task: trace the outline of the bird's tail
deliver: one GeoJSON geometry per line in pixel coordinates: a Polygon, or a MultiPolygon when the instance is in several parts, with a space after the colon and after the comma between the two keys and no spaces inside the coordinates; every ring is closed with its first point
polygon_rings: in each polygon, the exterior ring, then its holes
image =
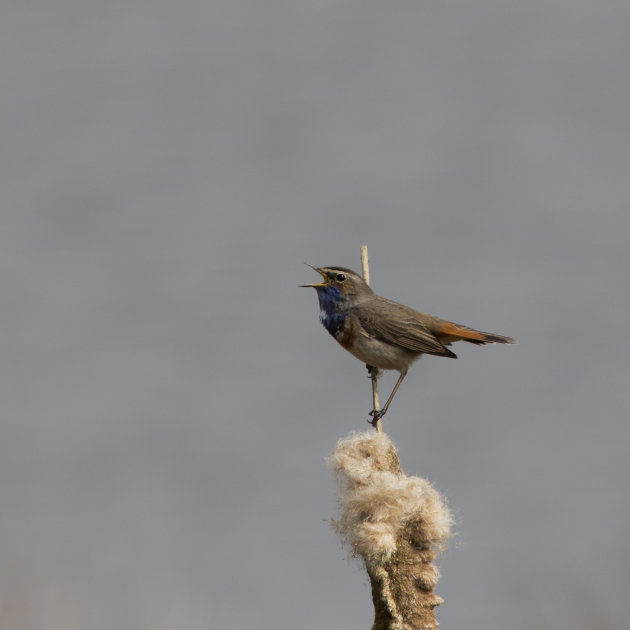
{"type": "Polygon", "coordinates": [[[515,339],[497,334],[480,331],[451,322],[444,321],[440,323],[439,337],[442,342],[448,343],[461,340],[478,345],[482,345],[498,343],[505,344],[515,344],[519,343],[515,339]]]}

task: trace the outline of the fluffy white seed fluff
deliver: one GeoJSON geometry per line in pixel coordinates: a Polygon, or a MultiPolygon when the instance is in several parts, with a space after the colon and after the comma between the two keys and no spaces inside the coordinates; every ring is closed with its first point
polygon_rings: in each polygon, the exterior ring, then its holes
{"type": "Polygon", "coordinates": [[[450,535],[452,519],[444,501],[427,480],[412,476],[406,476],[401,469],[395,447],[385,434],[368,431],[354,434],[348,438],[340,440],[329,459],[329,466],[335,474],[339,485],[340,519],[333,521],[333,526],[354,554],[361,556],[368,566],[386,562],[396,550],[396,539],[401,529],[412,522],[422,530],[422,536],[433,548],[442,548],[450,535]]]}

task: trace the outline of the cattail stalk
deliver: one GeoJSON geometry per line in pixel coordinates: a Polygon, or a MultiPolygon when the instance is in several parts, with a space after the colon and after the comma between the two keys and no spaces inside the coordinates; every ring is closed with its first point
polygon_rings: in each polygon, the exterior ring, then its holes
{"type": "Polygon", "coordinates": [[[340,516],[333,521],[333,527],[354,555],[362,559],[370,579],[375,615],[372,630],[426,630],[438,627],[434,609],[444,601],[432,592],[440,576],[437,567],[432,563],[438,551],[444,547],[450,535],[452,520],[444,501],[427,480],[407,475],[403,472],[395,446],[385,434],[366,431],[340,440],[329,459],[329,466],[337,478],[340,516]]]}

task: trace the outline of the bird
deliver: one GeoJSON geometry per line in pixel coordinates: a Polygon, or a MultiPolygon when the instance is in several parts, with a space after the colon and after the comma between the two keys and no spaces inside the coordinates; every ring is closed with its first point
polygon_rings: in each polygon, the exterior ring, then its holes
{"type": "Polygon", "coordinates": [[[399,371],[399,377],[383,408],[371,410],[369,423],[374,425],[388,410],[412,363],[424,354],[456,359],[457,355],[448,348],[453,342],[462,341],[477,345],[497,344],[518,344],[515,339],[505,336],[481,331],[446,320],[377,295],[357,272],[342,266],[318,267],[305,262],[321,276],[322,282],[300,285],[302,287],[312,287],[316,290],[320,309],[320,321],[332,337],[346,350],[366,364],[370,374],[374,368],[399,371]]]}

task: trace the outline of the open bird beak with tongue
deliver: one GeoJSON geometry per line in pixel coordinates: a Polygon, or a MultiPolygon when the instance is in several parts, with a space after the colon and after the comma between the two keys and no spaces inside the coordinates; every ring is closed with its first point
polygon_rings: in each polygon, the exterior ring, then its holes
{"type": "Polygon", "coordinates": [[[327,285],[331,280],[327,273],[320,268],[313,265],[307,262],[304,263],[310,267],[314,270],[321,275],[325,282],[300,285],[298,286],[302,287],[322,287],[327,285]]]}

